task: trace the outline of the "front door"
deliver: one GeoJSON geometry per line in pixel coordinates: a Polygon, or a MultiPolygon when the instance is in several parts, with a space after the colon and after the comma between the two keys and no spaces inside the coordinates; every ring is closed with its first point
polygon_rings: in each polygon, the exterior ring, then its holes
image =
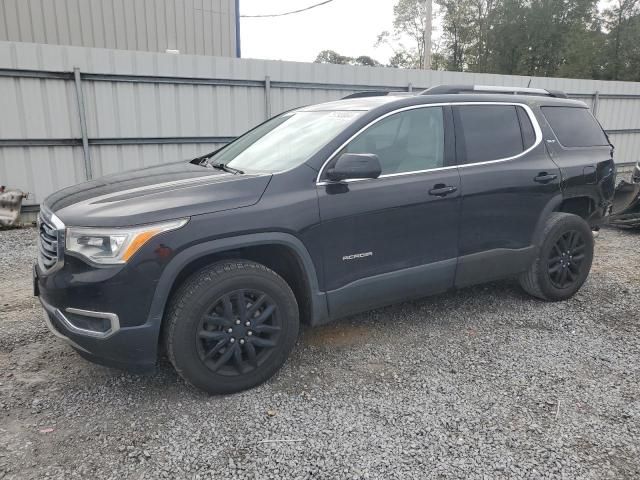
{"type": "Polygon", "coordinates": [[[378,179],[329,183],[321,176],[318,188],[324,256],[324,276],[331,317],[335,318],[401,300],[423,296],[445,290],[453,286],[457,257],[460,184],[458,168],[453,165],[454,145],[451,112],[448,107],[419,106],[385,116],[356,137],[333,158],[343,153],[367,153],[379,155],[383,173],[378,179]]]}

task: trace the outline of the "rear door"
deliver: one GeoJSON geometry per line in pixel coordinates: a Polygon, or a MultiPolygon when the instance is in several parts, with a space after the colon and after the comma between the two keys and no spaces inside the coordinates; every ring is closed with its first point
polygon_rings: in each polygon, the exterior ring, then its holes
{"type": "Polygon", "coordinates": [[[462,197],[459,252],[460,256],[456,280],[456,286],[464,286],[506,276],[526,270],[534,256],[533,238],[539,219],[554,197],[561,195],[559,169],[546,152],[538,122],[528,106],[514,103],[474,103],[453,106],[453,113],[456,132],[456,152],[461,175],[462,197]]]}
{"type": "MultiPolygon", "coordinates": [[[[324,265],[325,283],[332,317],[337,317],[405,299],[442,291],[452,287],[457,259],[457,250],[460,183],[458,169],[454,164],[454,144],[451,111],[447,106],[420,106],[391,114],[382,118],[352,139],[334,158],[343,153],[367,153],[379,155],[383,173],[378,179],[329,183],[321,176],[317,187],[321,220],[320,233],[324,247],[324,265]]],[[[329,161],[324,171],[332,165],[329,161]]]]}

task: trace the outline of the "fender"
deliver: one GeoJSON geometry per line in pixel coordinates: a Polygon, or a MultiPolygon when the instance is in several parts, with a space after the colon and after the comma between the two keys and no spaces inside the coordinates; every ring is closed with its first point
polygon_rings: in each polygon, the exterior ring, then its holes
{"type": "Polygon", "coordinates": [[[234,249],[253,246],[273,244],[283,245],[292,249],[300,261],[311,290],[310,298],[312,312],[311,325],[325,323],[328,319],[328,311],[325,293],[320,291],[315,267],[308,251],[302,242],[293,235],[279,232],[268,232],[228,237],[198,244],[184,250],[174,257],[165,268],[158,282],[146,323],[156,326],[158,335],[169,295],[176,279],[182,270],[191,262],[209,255],[234,249]]]}
{"type": "Polygon", "coordinates": [[[565,198],[562,193],[559,193],[549,201],[541,213],[536,224],[532,241],[532,245],[536,247],[536,255],[544,240],[543,234],[546,222],[549,217],[562,203],[565,198]]]}

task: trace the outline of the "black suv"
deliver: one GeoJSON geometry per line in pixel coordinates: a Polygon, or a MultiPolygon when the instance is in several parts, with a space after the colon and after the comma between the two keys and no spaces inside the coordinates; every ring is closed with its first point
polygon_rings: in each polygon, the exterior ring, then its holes
{"type": "Polygon", "coordinates": [[[162,345],[179,374],[195,386],[212,393],[234,392],[254,386],[274,375],[295,344],[300,322],[315,325],[392,303],[506,277],[518,276],[524,289],[535,297],[555,302],[573,296],[586,280],[593,259],[593,232],[609,213],[615,185],[613,147],[585,104],[545,90],[471,86],[439,86],[416,95],[360,93],[339,101],[296,109],[269,120],[218,151],[196,159],[109,176],[56,192],[42,204],[39,225],[39,254],[33,286],[44,307],[49,328],[87,358],[109,365],[138,369],[153,368],[162,345]]]}

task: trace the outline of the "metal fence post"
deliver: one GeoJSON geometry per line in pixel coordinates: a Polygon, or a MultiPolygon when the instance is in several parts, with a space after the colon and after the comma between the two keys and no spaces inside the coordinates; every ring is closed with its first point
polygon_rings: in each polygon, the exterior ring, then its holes
{"type": "Polygon", "coordinates": [[[78,67],[74,67],[74,76],[76,95],[77,100],[81,132],[85,171],[86,180],[90,180],[93,178],[91,161],[89,147],[87,131],[86,116],[80,71],[78,67]]]}
{"type": "Polygon", "coordinates": [[[598,109],[599,105],[600,95],[599,91],[596,91],[593,96],[592,111],[593,115],[597,118],[598,109]]]}
{"type": "Polygon", "coordinates": [[[271,81],[270,76],[266,76],[265,79],[265,103],[266,119],[270,119],[272,115],[271,112],[271,81]]]}

